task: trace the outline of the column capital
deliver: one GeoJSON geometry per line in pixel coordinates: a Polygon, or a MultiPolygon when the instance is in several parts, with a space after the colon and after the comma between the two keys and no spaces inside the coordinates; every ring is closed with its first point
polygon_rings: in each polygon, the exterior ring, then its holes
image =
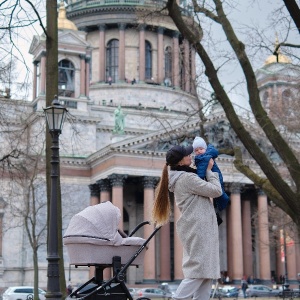
{"type": "Polygon", "coordinates": [[[86,59],[86,55],[84,54],[79,54],[79,56],[81,60],[85,60],[86,59]]]}
{"type": "Polygon", "coordinates": [[[36,66],[41,62],[35,60],[33,63],[35,67],[36,66]]]}
{"type": "Polygon", "coordinates": [[[90,184],[89,187],[90,191],[90,195],[93,196],[99,197],[99,193],[100,193],[99,187],[97,183],[93,183],[95,184],[90,184]]]}
{"type": "Polygon", "coordinates": [[[146,29],[147,25],[145,24],[139,24],[138,27],[139,32],[140,31],[144,31],[146,29]]]}
{"type": "Polygon", "coordinates": [[[266,194],[263,189],[257,187],[256,189],[258,197],[259,196],[266,196],[266,194]]]}
{"type": "Polygon", "coordinates": [[[107,27],[105,24],[99,24],[98,27],[99,31],[105,31],[107,27]]]}
{"type": "Polygon", "coordinates": [[[128,177],[128,175],[118,174],[111,174],[113,175],[109,175],[108,178],[110,181],[110,183],[113,187],[118,186],[122,187],[126,178],[128,177]]]}
{"type": "Polygon", "coordinates": [[[232,183],[229,188],[230,192],[230,193],[235,194],[240,194],[241,192],[241,188],[242,190],[243,185],[239,183],[232,183]]]}
{"type": "Polygon", "coordinates": [[[118,23],[118,26],[119,30],[125,30],[125,29],[127,25],[126,23],[118,23]]]}
{"type": "Polygon", "coordinates": [[[172,36],[174,38],[179,38],[180,34],[178,31],[173,31],[172,36]]]}
{"type": "Polygon", "coordinates": [[[159,26],[157,29],[158,34],[163,34],[165,29],[164,27],[159,26]]]}
{"type": "Polygon", "coordinates": [[[144,176],[143,178],[142,176],[142,181],[144,188],[150,188],[154,189],[156,186],[159,180],[159,177],[144,176]]]}
{"type": "Polygon", "coordinates": [[[80,31],[87,32],[88,31],[88,27],[86,26],[81,26],[83,27],[79,27],[78,30],[80,31]]]}
{"type": "Polygon", "coordinates": [[[41,53],[41,57],[45,58],[46,56],[46,51],[42,51],[41,53]]]}
{"type": "Polygon", "coordinates": [[[104,191],[109,191],[110,189],[110,181],[107,179],[103,179],[96,181],[97,185],[98,183],[99,189],[101,192],[104,191]]]}
{"type": "Polygon", "coordinates": [[[91,59],[91,57],[90,56],[86,56],[85,58],[85,62],[88,63],[90,63],[91,59]]]}

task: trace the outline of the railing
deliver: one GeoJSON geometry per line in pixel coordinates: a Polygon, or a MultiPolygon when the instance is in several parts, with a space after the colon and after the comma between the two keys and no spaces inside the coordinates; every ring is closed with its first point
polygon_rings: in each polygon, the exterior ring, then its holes
{"type": "Polygon", "coordinates": [[[78,1],[70,2],[66,8],[67,12],[70,12],[82,9],[83,8],[87,8],[100,6],[113,5],[123,5],[121,4],[128,5],[132,5],[151,6],[155,6],[155,7],[159,6],[163,6],[167,2],[164,0],[81,0],[83,1],[78,1]]]}

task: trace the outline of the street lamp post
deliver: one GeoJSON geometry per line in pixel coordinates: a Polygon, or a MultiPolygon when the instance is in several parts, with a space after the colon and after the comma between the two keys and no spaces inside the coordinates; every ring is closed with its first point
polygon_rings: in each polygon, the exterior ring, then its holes
{"type": "Polygon", "coordinates": [[[47,123],[49,131],[52,137],[52,144],[51,148],[52,152],[51,161],[51,193],[50,202],[48,232],[48,238],[47,259],[48,261],[47,278],[48,276],[46,299],[61,299],[62,295],[60,291],[59,276],[59,265],[58,244],[58,239],[57,200],[57,195],[59,175],[59,139],[67,110],[65,107],[61,106],[56,95],[52,103],[52,105],[44,109],[47,123]]]}

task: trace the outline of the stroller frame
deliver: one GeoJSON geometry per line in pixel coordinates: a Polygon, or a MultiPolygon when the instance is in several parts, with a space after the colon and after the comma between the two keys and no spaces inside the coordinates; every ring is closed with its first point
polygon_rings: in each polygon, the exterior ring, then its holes
{"type": "MultiPolygon", "coordinates": [[[[121,264],[121,256],[114,256],[112,260],[112,264],[88,264],[88,267],[93,266],[95,267],[94,277],[89,280],[74,291],[67,297],[67,300],[75,299],[86,300],[128,300],[133,300],[133,299],[125,283],[125,272],[127,269],[137,257],[146,247],[149,242],[156,233],[161,227],[157,227],[152,233],[124,265],[121,264]],[[113,277],[107,281],[103,281],[103,270],[108,267],[113,267],[113,277]],[[86,286],[92,283],[96,285],[90,289],[83,291],[86,286]]],[[[129,238],[140,228],[145,225],[150,225],[150,221],[144,221],[136,226],[136,228],[129,234],[129,238]]],[[[79,266],[75,264],[76,269],[79,266]]]]}

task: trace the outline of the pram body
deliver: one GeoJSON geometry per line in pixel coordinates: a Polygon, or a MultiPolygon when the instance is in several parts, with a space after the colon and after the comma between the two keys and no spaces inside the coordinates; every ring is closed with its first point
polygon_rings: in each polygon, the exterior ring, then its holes
{"type": "Polygon", "coordinates": [[[132,231],[128,237],[122,237],[118,230],[119,223],[121,218],[120,210],[109,201],[96,205],[90,206],[72,217],[64,236],[63,241],[69,255],[70,264],[77,266],[91,266],[95,267],[95,276],[69,295],[68,298],[77,298],[89,300],[100,300],[104,299],[115,300],[133,300],[124,282],[125,274],[126,269],[131,265],[138,266],[142,264],[146,249],[146,245],[160,228],[156,228],[147,240],[139,237],[132,236],[138,229],[145,225],[150,223],[146,221],[141,223],[132,231]],[[104,283],[103,276],[103,270],[108,267],[113,269],[113,277],[104,283]],[[86,286],[92,283],[94,287],[84,292],[86,286]]]}

